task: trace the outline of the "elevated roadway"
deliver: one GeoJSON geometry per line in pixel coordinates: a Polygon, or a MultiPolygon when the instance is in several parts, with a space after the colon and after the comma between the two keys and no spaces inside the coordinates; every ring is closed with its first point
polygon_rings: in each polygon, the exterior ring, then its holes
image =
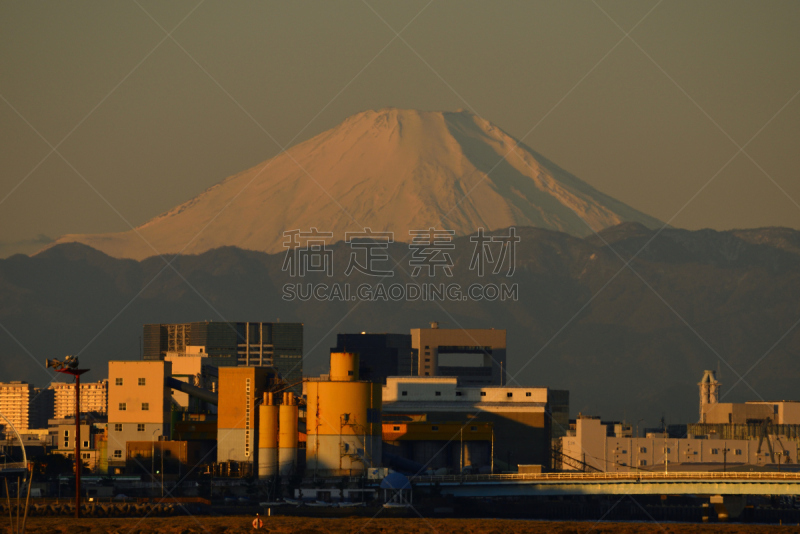
{"type": "Polygon", "coordinates": [[[595,495],[690,495],[703,496],[726,495],[800,495],[800,473],[760,472],[731,472],[727,473],[713,472],[641,472],[637,473],[568,473],[442,476],[419,476],[411,479],[415,485],[421,487],[438,486],[440,494],[464,497],[539,496],[595,495]]]}

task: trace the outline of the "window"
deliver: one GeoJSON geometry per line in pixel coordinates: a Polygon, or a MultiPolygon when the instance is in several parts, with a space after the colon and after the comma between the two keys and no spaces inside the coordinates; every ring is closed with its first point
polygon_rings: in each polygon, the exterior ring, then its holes
{"type": "Polygon", "coordinates": [[[438,431],[439,429],[439,427],[437,426],[432,426],[431,429],[433,431],[438,431]]]}
{"type": "Polygon", "coordinates": [[[82,446],[85,448],[89,448],[89,442],[88,440],[84,440],[82,446]]]}
{"type": "Polygon", "coordinates": [[[742,455],[742,450],[740,449],[735,449],[735,455],[742,455]]]}
{"type": "Polygon", "coordinates": [[[510,398],[514,395],[513,394],[512,392],[507,392],[507,397],[510,398]]]}
{"type": "Polygon", "coordinates": [[[644,466],[648,465],[647,464],[647,460],[640,460],[639,463],[639,465],[644,466]]]}
{"type": "Polygon", "coordinates": [[[645,453],[647,452],[647,448],[645,447],[640,447],[639,450],[640,453],[645,453]]]}
{"type": "Polygon", "coordinates": [[[64,449],[69,448],[69,441],[65,439],[64,444],[64,449]]]}
{"type": "Polygon", "coordinates": [[[425,358],[425,362],[430,362],[430,358],[425,358]]]}
{"type": "Polygon", "coordinates": [[[145,386],[146,384],[146,379],[144,378],[138,378],[138,385],[141,386],[145,386]]]}
{"type": "Polygon", "coordinates": [[[69,437],[69,430],[65,430],[64,433],[64,437],[67,438],[69,437]]]}
{"type": "Polygon", "coordinates": [[[439,391],[435,391],[435,396],[441,396],[441,392],[439,391]]]}
{"type": "Polygon", "coordinates": [[[114,450],[113,457],[116,458],[121,458],[122,456],[122,451],[120,450],[114,450]]]}
{"type": "Polygon", "coordinates": [[[526,397],[530,397],[531,396],[531,392],[526,392],[526,397]]]}
{"type": "Polygon", "coordinates": [[[429,376],[429,372],[425,372],[425,376],[429,376]]]}
{"type": "Polygon", "coordinates": [[[137,431],[140,432],[144,432],[145,430],[145,424],[137,424],[137,431]]]}
{"type": "Polygon", "coordinates": [[[406,391],[402,391],[401,394],[401,396],[407,396],[408,392],[406,391]]]}
{"type": "Polygon", "coordinates": [[[126,411],[127,407],[126,408],[126,403],[119,403],[119,411],[126,411]]]}
{"type": "Polygon", "coordinates": [[[122,386],[123,384],[123,378],[119,377],[115,379],[115,385],[118,386],[122,386]]]}
{"type": "Polygon", "coordinates": [[[627,450],[623,449],[621,452],[621,454],[627,454],[627,450]]]}
{"type": "Polygon", "coordinates": [[[142,403],[141,408],[144,411],[149,411],[149,403],[142,403]]]}
{"type": "Polygon", "coordinates": [[[425,346],[425,349],[429,349],[429,346],[425,346]]]}
{"type": "Polygon", "coordinates": [[[666,453],[671,453],[671,448],[669,447],[666,448],[666,453]]]}
{"type": "Polygon", "coordinates": [[[485,395],[486,397],[486,393],[485,391],[481,391],[480,396],[484,397],[485,395]]]}
{"type": "Polygon", "coordinates": [[[353,370],[348,370],[348,376],[353,376],[354,374],[353,370]]]}
{"type": "Polygon", "coordinates": [[[711,450],[711,454],[715,454],[715,455],[719,453],[719,449],[715,448],[712,448],[711,450]]]}
{"type": "Polygon", "coordinates": [[[627,466],[627,463],[625,462],[620,462],[620,464],[618,465],[623,466],[627,466]]]}
{"type": "Polygon", "coordinates": [[[393,431],[400,431],[400,427],[398,426],[394,426],[393,429],[393,431]]]}
{"type": "Polygon", "coordinates": [[[90,454],[88,453],[82,453],[82,458],[84,459],[88,459],[90,458],[90,454]]]}
{"type": "Polygon", "coordinates": [[[114,426],[114,430],[117,432],[121,432],[123,430],[122,425],[123,424],[115,424],[114,426]]]}
{"type": "Polygon", "coordinates": [[[462,392],[460,391],[456,391],[456,396],[462,396],[462,392]]]}

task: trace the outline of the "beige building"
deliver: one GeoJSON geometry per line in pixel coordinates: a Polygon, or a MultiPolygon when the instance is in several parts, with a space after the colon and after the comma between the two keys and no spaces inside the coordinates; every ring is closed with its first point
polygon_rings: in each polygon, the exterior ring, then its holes
{"type": "Polygon", "coordinates": [[[771,464],[797,464],[797,443],[778,436],[767,436],[774,451],[772,455],[765,440],[759,452],[759,440],[715,439],[713,435],[678,439],[670,438],[663,434],[649,434],[645,437],[632,437],[629,426],[621,425],[629,431],[620,434],[620,426],[602,422],[596,417],[580,416],[575,423],[575,429],[561,439],[561,469],[612,472],[625,472],[678,469],[685,470],[687,465],[695,465],[697,470],[722,470],[725,465],[732,469],[739,465],[763,466],[771,464]]]}
{"type": "MultiPolygon", "coordinates": [[[[13,381],[9,382],[0,382],[0,411],[19,433],[32,428],[46,428],[52,405],[51,398],[49,392],[44,392],[28,383],[23,381],[13,381]]],[[[0,423],[6,435],[11,431],[6,421],[0,418],[0,423]]]]}
{"type": "Polygon", "coordinates": [[[702,421],[706,424],[750,424],[770,418],[773,424],[782,425],[795,425],[800,424],[800,401],[749,401],[745,403],[717,403],[707,405],[702,421]]]}
{"type": "Polygon", "coordinates": [[[408,416],[424,414],[428,422],[492,423],[494,431],[494,464],[497,470],[515,469],[517,464],[531,464],[550,465],[551,438],[564,434],[558,431],[569,426],[569,395],[567,391],[538,387],[473,386],[463,385],[456,377],[388,377],[382,393],[384,423],[390,420],[400,420],[395,416],[408,416]]]}
{"type": "Polygon", "coordinates": [[[418,357],[418,376],[445,376],[458,377],[460,382],[465,385],[503,385],[506,381],[506,331],[491,329],[442,329],[434,322],[429,329],[411,329],[412,349],[416,350],[418,357]]]}
{"type": "MultiPolygon", "coordinates": [[[[81,383],[80,390],[80,403],[81,413],[89,413],[106,414],[108,406],[108,380],[106,379],[92,383],[81,383]]],[[[54,393],[54,411],[53,418],[60,419],[74,417],[75,409],[75,383],[53,382],[50,387],[54,393]]]]}
{"type": "Polygon", "coordinates": [[[172,366],[170,361],[110,361],[108,377],[108,440],[107,449],[109,472],[114,475],[116,469],[124,468],[126,457],[126,442],[131,441],[156,441],[170,437],[171,390],[167,385],[167,378],[171,376],[172,366]]]}

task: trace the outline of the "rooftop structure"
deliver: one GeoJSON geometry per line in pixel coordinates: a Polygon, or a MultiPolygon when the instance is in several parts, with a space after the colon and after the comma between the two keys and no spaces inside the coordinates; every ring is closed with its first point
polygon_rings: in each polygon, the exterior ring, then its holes
{"type": "Polygon", "coordinates": [[[465,385],[501,385],[505,383],[506,365],[506,331],[491,329],[441,329],[435,321],[429,329],[411,329],[412,347],[417,351],[419,376],[455,376],[465,385]]]}

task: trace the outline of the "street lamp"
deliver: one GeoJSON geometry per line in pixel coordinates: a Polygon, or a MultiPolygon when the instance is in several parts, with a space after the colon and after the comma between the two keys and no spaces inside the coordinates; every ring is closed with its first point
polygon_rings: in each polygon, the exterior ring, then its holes
{"type": "Polygon", "coordinates": [[[80,483],[80,478],[82,463],[80,451],[80,376],[90,370],[88,369],[78,369],[78,358],[71,355],[67,355],[63,362],[56,359],[46,359],[46,368],[53,367],[56,372],[68,374],[73,376],[75,380],[75,423],[76,427],[75,436],[75,479],[76,483],[75,508],[75,519],[80,518],[80,502],[81,498],[80,483]]]}

